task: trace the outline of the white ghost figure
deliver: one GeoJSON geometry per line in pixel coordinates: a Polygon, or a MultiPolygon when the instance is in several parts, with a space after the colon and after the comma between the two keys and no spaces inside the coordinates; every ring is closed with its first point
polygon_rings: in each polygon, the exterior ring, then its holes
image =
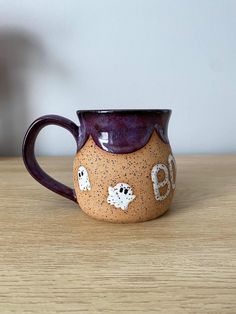
{"type": "Polygon", "coordinates": [[[129,203],[134,200],[136,196],[134,195],[133,194],[132,188],[127,184],[125,183],[118,183],[117,185],[113,187],[109,186],[108,191],[109,194],[107,198],[107,202],[112,205],[113,205],[117,208],[121,208],[122,210],[127,211],[129,203]]]}
{"type": "Polygon", "coordinates": [[[78,180],[79,186],[81,191],[91,190],[91,187],[88,175],[88,173],[85,167],[84,166],[80,166],[78,169],[78,180]]]}

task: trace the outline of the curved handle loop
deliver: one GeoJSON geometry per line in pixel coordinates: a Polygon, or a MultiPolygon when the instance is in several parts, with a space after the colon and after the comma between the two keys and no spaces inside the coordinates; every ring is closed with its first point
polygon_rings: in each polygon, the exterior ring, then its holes
{"type": "Polygon", "coordinates": [[[61,116],[55,115],[46,115],[39,118],[32,123],[26,133],[24,139],[22,149],[23,159],[26,167],[28,171],[32,176],[35,179],[41,184],[54,192],[75,202],[76,202],[76,197],[74,189],[70,188],[54,179],[41,169],[36,159],[34,150],[35,146],[35,142],[40,130],[46,126],[51,125],[56,125],[64,128],[68,130],[72,134],[75,139],[77,144],[78,132],[78,127],[75,123],[68,119],[61,116]]]}

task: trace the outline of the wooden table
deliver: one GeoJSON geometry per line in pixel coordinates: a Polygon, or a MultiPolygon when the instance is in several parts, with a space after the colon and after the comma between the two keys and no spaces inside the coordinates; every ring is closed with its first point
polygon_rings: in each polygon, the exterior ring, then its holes
{"type": "MultiPolygon", "coordinates": [[[[86,216],[75,204],[52,193],[41,186],[28,175],[20,158],[0,158],[0,313],[169,313],[236,313],[236,156],[177,156],[178,172],[177,190],[172,208],[169,212],[157,220],[136,224],[122,225],[100,222],[86,216]]],[[[67,184],[72,184],[71,171],[73,158],[40,158],[41,165],[51,174],[67,184]]]]}

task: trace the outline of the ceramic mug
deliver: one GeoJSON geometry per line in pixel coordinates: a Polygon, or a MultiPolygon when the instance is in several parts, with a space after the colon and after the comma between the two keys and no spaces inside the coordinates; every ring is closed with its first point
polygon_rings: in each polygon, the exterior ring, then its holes
{"type": "Polygon", "coordinates": [[[76,112],[80,121],[79,126],[67,118],[55,115],[47,115],[39,118],[31,124],[25,136],[23,144],[23,159],[29,173],[41,184],[54,192],[78,203],[83,211],[94,218],[107,221],[124,223],[129,222],[140,222],[156,218],[166,212],[171,204],[175,188],[176,174],[176,166],[167,135],[168,123],[172,110],[113,110],[85,111],[81,110],[76,112]],[[74,161],[73,171],[74,189],[68,187],[57,181],[44,172],[37,162],[34,151],[35,140],[40,130],[47,125],[57,125],[70,131],[76,141],[77,151],[74,161]]]}

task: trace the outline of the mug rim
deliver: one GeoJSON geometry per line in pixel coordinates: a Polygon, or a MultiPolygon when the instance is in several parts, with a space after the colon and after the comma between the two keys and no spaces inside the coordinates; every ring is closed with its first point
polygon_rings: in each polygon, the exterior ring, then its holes
{"type": "Polygon", "coordinates": [[[99,110],[93,109],[89,110],[83,109],[81,110],[77,110],[76,113],[87,113],[85,112],[92,113],[104,114],[115,113],[132,113],[130,112],[137,113],[163,113],[170,113],[173,111],[170,109],[97,109],[99,110]]]}

